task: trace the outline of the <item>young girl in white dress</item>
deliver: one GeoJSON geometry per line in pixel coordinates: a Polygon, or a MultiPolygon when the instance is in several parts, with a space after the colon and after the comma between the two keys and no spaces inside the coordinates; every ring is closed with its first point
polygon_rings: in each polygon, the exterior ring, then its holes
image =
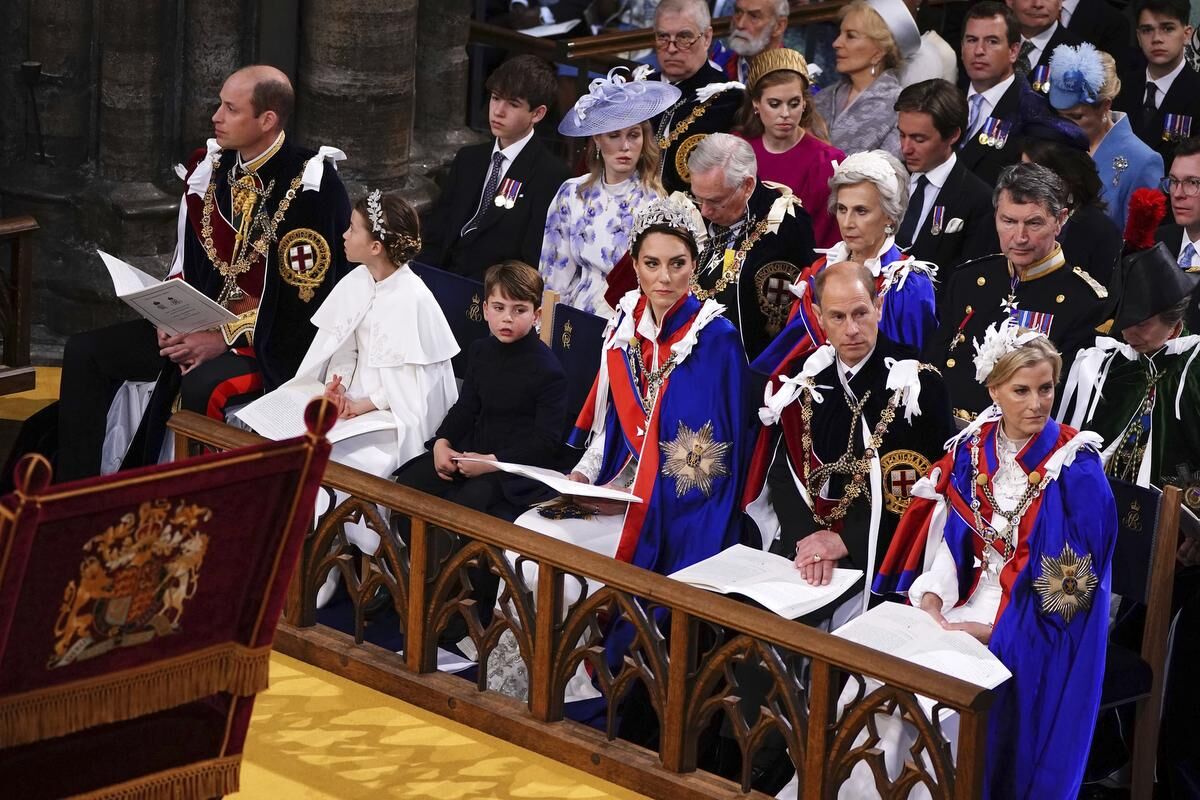
{"type": "MultiPolygon", "coordinates": [[[[401,198],[375,190],[355,205],[350,226],[343,236],[347,259],[361,264],[343,278],[311,319],[318,331],[292,383],[323,383],[326,396],[337,406],[340,420],[374,415],[379,428],[334,442],[331,459],[379,477],[388,477],[395,469],[421,453],[458,395],[450,360],[460,350],[446,320],[432,293],[407,264],[421,249],[418,216],[412,207],[401,198]]],[[[345,522],[346,538],[365,553],[374,554],[380,537],[363,522],[345,522]]],[[[336,588],[339,570],[334,568],[318,594],[318,607],[325,604],[336,588]]],[[[329,497],[323,492],[316,513],[324,513],[329,497]]],[[[337,491],[334,503],[341,503],[347,495],[337,491]]],[[[336,439],[337,425],[330,435],[336,439]]]]}

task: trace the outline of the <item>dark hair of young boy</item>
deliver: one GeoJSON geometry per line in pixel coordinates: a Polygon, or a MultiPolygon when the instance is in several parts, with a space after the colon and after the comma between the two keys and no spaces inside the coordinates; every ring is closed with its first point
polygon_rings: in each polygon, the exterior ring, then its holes
{"type": "Polygon", "coordinates": [[[484,279],[484,297],[490,297],[497,288],[507,300],[531,303],[535,309],[541,306],[544,288],[544,282],[537,270],[522,261],[511,259],[487,268],[484,279]]]}
{"type": "Polygon", "coordinates": [[[1146,11],[1163,16],[1174,18],[1185,26],[1190,25],[1190,14],[1191,10],[1189,0],[1140,0],[1134,4],[1133,20],[1137,21],[1142,12],[1146,11]]]}
{"type": "Polygon", "coordinates": [[[557,92],[557,78],[554,68],[543,59],[530,55],[518,55],[503,62],[486,80],[485,87],[487,91],[503,99],[516,101],[523,100],[527,102],[531,110],[541,106],[546,106],[548,110],[552,108],[557,92]]]}

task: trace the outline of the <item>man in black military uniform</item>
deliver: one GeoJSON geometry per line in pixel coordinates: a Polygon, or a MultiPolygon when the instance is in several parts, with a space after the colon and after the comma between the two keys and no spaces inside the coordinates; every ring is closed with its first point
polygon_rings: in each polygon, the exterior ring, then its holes
{"type": "Polygon", "coordinates": [[[690,183],[687,162],[692,151],[709,133],[730,131],[745,94],[742,84],[729,82],[724,73],[710,64],[708,58],[713,36],[710,11],[705,0],[663,0],[656,9],[655,18],[656,52],[660,68],[657,79],[668,81],[680,89],[683,95],[676,103],[652,121],[661,151],[660,171],[663,183],[668,192],[688,190],[690,183]]]}
{"type": "Polygon", "coordinates": [[[1108,292],[1083,266],[1068,264],[1056,239],[1067,217],[1065,185],[1057,175],[1044,167],[1023,163],[1004,169],[995,190],[996,222],[1002,254],[964,263],[950,280],[940,311],[941,326],[924,355],[944,374],[956,416],[969,420],[992,403],[986,389],[976,378],[973,361],[975,340],[982,341],[987,327],[1012,315],[1022,326],[1039,329],[1047,335],[1063,355],[1064,372],[1069,371],[1076,351],[1092,342],[1109,311],[1108,292]]]}
{"type": "Polygon", "coordinates": [[[295,100],[288,77],[273,67],[250,65],[226,79],[213,120],[216,146],[198,150],[190,159],[181,211],[182,231],[171,272],[238,315],[238,320],[216,329],[172,337],[141,319],[71,336],[64,351],[59,418],[59,451],[56,475],[61,481],[98,474],[108,408],[122,380],[159,381],[126,460],[126,467],[155,461],[173,400],[179,395],[183,408],[222,419],[226,407],[268,391],[293,377],[316,331],[309,319],[347,268],[341,236],[349,225],[350,203],[332,162],[345,156],[330,147],[316,153],[295,146],[283,132],[295,100]]]}
{"type": "Polygon", "coordinates": [[[748,357],[752,362],[784,326],[794,297],[787,288],[815,258],[813,233],[809,215],[788,188],[764,184],[757,180],[757,161],[750,145],[734,135],[719,133],[708,136],[692,153],[688,161],[693,179],[692,193],[708,226],[708,238],[697,266],[694,292],[701,300],[711,297],[726,306],[726,315],[739,330],[748,357]]]}

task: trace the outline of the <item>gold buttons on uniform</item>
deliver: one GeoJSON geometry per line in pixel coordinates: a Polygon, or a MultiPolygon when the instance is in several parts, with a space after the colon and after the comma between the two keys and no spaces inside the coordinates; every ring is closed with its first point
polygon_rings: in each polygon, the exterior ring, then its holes
{"type": "Polygon", "coordinates": [[[950,358],[945,361],[947,368],[954,368],[956,365],[956,361],[954,358],[950,358]]]}
{"type": "Polygon", "coordinates": [[[1064,294],[1058,294],[1056,297],[1056,302],[1060,304],[1064,302],[1066,298],[1064,294]]]}
{"type": "Polygon", "coordinates": [[[981,276],[977,278],[977,285],[981,287],[985,285],[986,283],[986,279],[982,276],[981,276]]]}

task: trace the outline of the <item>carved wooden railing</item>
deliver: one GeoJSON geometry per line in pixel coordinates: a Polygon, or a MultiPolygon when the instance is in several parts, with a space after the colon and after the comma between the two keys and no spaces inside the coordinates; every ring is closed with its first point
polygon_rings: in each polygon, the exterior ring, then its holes
{"type": "Polygon", "coordinates": [[[32,305],[32,268],[33,234],[40,228],[35,219],[29,216],[0,218],[0,246],[7,245],[10,251],[9,274],[0,281],[0,310],[3,334],[3,363],[0,367],[0,395],[33,389],[35,385],[35,371],[30,365],[32,305]]]}
{"type": "MultiPolygon", "coordinates": [[[[917,783],[926,785],[933,797],[965,799],[980,796],[989,691],[770,614],[331,462],[322,483],[350,496],[319,519],[305,546],[275,647],[282,652],[630,788],[657,797],[730,797],[748,791],[751,760],[772,730],[781,734],[800,776],[800,798],[831,798],[859,761],[868,765],[884,798],[904,798],[917,783]],[[614,736],[618,702],[609,702],[606,733],[564,718],[564,689],[581,662],[587,664],[608,698],[623,698],[639,682],[660,728],[656,753],[614,736]],[[463,616],[482,665],[476,683],[435,671],[437,636],[455,615],[463,616]],[[486,665],[502,636],[512,632],[529,677],[527,703],[486,690],[486,665]],[[722,713],[742,755],[741,786],[697,768],[699,741],[722,713]],[[330,569],[340,569],[354,607],[356,637],[315,624],[315,594],[330,569]],[[879,749],[876,714],[897,712],[917,730],[907,764],[895,781],[889,781],[879,749]],[[367,609],[381,587],[387,587],[406,642],[400,655],[362,641],[367,609]],[[469,591],[468,566],[489,568],[504,581],[498,611],[485,628],[469,591]],[[633,625],[633,641],[617,673],[611,673],[604,656],[602,631],[620,615],[633,625]],[[959,714],[957,761],[938,724],[928,720],[917,703],[920,694],[959,714]],[[376,555],[364,556],[346,542],[342,523],[363,518],[382,540],[376,555]],[[766,687],[757,717],[744,715],[738,698],[751,671],[766,687]],[[379,515],[380,505],[412,521],[407,547],[379,515]],[[838,717],[837,700],[847,680],[858,687],[855,697],[838,717]],[[538,565],[536,589],[529,589],[521,572],[526,563],[538,565]],[[564,587],[579,587],[580,601],[564,604],[564,587]]],[[[178,454],[197,444],[224,450],[260,441],[259,437],[186,411],[172,417],[178,454]]]]}

